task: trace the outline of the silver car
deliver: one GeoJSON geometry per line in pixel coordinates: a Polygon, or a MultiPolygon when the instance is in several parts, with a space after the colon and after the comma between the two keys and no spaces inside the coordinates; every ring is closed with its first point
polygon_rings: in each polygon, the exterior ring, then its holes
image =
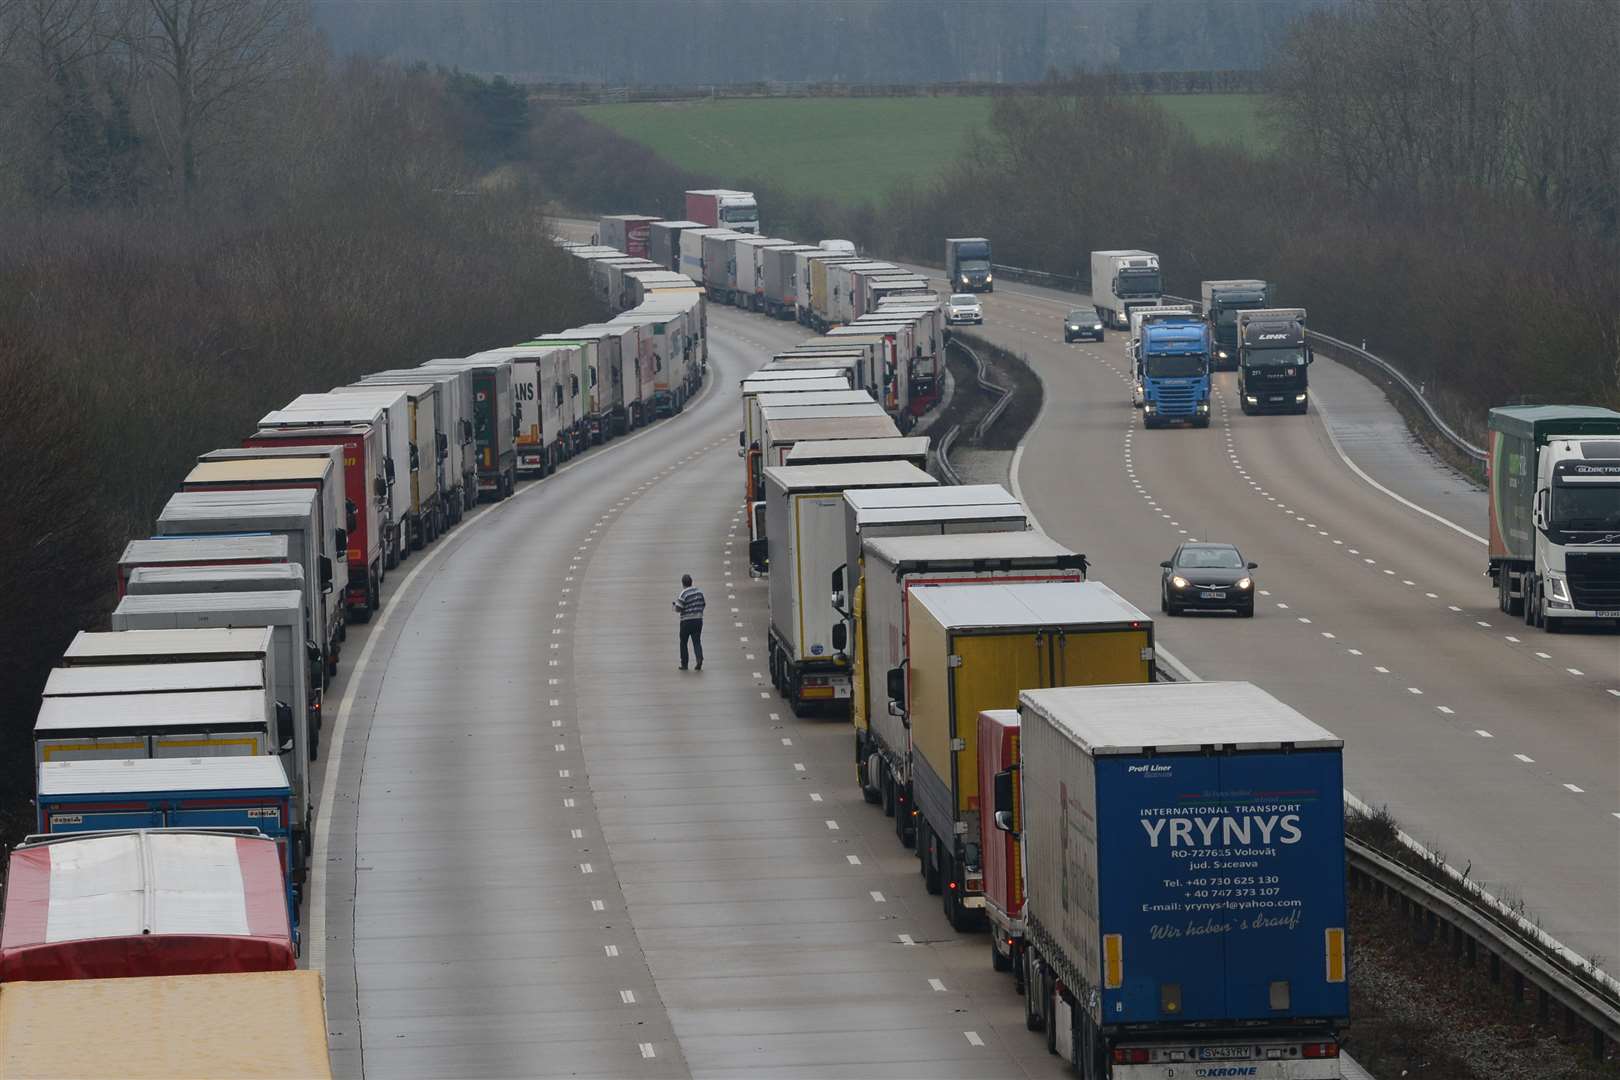
{"type": "Polygon", "coordinates": [[[972,294],[951,294],[946,305],[946,320],[948,324],[982,324],[984,320],[982,307],[978,298],[972,294]]]}

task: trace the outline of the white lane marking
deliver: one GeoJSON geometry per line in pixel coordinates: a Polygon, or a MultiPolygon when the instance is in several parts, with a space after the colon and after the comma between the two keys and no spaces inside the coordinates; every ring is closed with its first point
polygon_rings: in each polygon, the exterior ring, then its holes
{"type": "Polygon", "coordinates": [[[582,839],[584,835],[583,829],[571,829],[571,839],[582,839]]]}
{"type": "Polygon", "coordinates": [[[825,822],[827,829],[831,831],[840,831],[840,826],[836,820],[828,819],[825,822]]]}
{"type": "Polygon", "coordinates": [[[931,988],[936,992],[946,992],[946,987],[942,980],[935,978],[929,978],[928,982],[931,988]]]}
{"type": "Polygon", "coordinates": [[[1375,671],[1381,674],[1389,674],[1389,669],[1385,667],[1381,666],[1374,666],[1375,671]]]}
{"type": "Polygon", "coordinates": [[[846,856],[846,858],[850,865],[861,865],[861,861],[858,855],[850,854],[846,856]]]}
{"type": "Polygon", "coordinates": [[[881,891],[871,890],[869,894],[874,902],[879,903],[886,903],[886,899],[884,895],[881,891]]]}
{"type": "Polygon", "coordinates": [[[571,771],[568,769],[559,769],[558,774],[559,778],[567,779],[571,777],[571,771]]]}
{"type": "Polygon", "coordinates": [[[574,808],[576,804],[575,798],[570,797],[562,799],[562,804],[564,808],[574,808]]]}
{"type": "Polygon", "coordinates": [[[1518,637],[1511,635],[1504,635],[1505,639],[1506,640],[1511,643],[1521,643],[1521,641],[1518,637]]]}
{"type": "Polygon", "coordinates": [[[768,714],[771,721],[778,721],[781,719],[779,713],[772,712],[768,714]]]}
{"type": "Polygon", "coordinates": [[[579,866],[580,872],[584,875],[592,874],[594,871],[593,867],[591,863],[581,863],[579,866]]]}
{"type": "Polygon", "coordinates": [[[1487,621],[1481,620],[1476,620],[1476,625],[1477,625],[1483,628],[1490,628],[1491,624],[1487,621]]]}
{"type": "Polygon", "coordinates": [[[1538,658],[1546,660],[1551,660],[1551,655],[1545,652],[1537,651],[1535,654],[1538,658]]]}
{"type": "Polygon", "coordinates": [[[984,1041],[976,1031],[965,1031],[964,1035],[970,1045],[981,1047],[985,1045],[984,1041]]]}
{"type": "Polygon", "coordinates": [[[1573,676],[1583,676],[1584,672],[1579,669],[1567,666],[1566,671],[1573,676]]]}
{"type": "Polygon", "coordinates": [[[1620,689],[1609,688],[1606,692],[1613,696],[1620,697],[1620,689]]]}
{"type": "Polygon", "coordinates": [[[619,948],[615,945],[605,945],[604,948],[605,956],[610,957],[615,957],[619,956],[619,948]]]}
{"type": "Polygon", "coordinates": [[[1426,592],[1425,595],[1427,598],[1434,599],[1438,599],[1437,594],[1432,592],[1426,592]]]}
{"type": "Polygon", "coordinates": [[[1298,621],[1303,624],[1312,624],[1312,619],[1305,617],[1298,617],[1298,621]]]}
{"type": "Polygon", "coordinates": [[[628,989],[620,989],[621,1002],[626,1005],[635,1004],[636,1001],[634,992],[628,989]]]}
{"type": "Polygon", "coordinates": [[[656,1056],[654,1047],[652,1043],[643,1042],[639,1044],[640,1052],[643,1059],[651,1059],[656,1056]]]}
{"type": "Polygon", "coordinates": [[[1460,613],[1462,610],[1459,606],[1453,605],[1448,605],[1449,610],[1456,613],[1460,613]]]}
{"type": "Polygon", "coordinates": [[[1584,789],[1572,783],[1565,783],[1563,786],[1570,791],[1574,793],[1584,793],[1584,789]]]}
{"type": "Polygon", "coordinates": [[[605,902],[599,899],[592,899],[590,903],[593,911],[605,911],[605,902]]]}
{"type": "Polygon", "coordinates": [[[1323,631],[1321,636],[1325,638],[1331,640],[1336,638],[1335,634],[1331,632],[1323,631]]]}
{"type": "Polygon", "coordinates": [[[794,769],[797,771],[802,772],[806,771],[806,766],[802,763],[794,763],[794,769]]]}
{"type": "Polygon", "coordinates": [[[1350,655],[1359,656],[1363,655],[1362,651],[1357,649],[1352,648],[1347,650],[1350,655]]]}
{"type": "Polygon", "coordinates": [[[915,945],[915,941],[910,934],[901,933],[896,936],[902,945],[909,946],[915,945]]]}
{"type": "Polygon", "coordinates": [[[1522,753],[1516,753],[1513,757],[1524,763],[1534,763],[1534,759],[1522,753]]]}
{"type": "Polygon", "coordinates": [[[1483,738],[1489,739],[1494,737],[1490,732],[1484,729],[1475,729],[1476,734],[1483,738]]]}
{"type": "Polygon", "coordinates": [[[1418,687],[1408,687],[1407,689],[1410,694],[1421,696],[1425,692],[1418,687]]]}
{"type": "Polygon", "coordinates": [[[1454,710],[1449,707],[1441,705],[1442,706],[1436,706],[1436,709],[1443,714],[1448,715],[1454,715],[1454,710]]]}

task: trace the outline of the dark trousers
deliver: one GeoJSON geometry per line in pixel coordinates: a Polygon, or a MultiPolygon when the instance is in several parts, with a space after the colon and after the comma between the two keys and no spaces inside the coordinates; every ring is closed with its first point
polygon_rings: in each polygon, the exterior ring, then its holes
{"type": "Polygon", "coordinates": [[[679,637],[680,663],[683,668],[688,666],[688,641],[690,640],[697,666],[701,667],[703,663],[703,652],[701,640],[703,624],[702,618],[701,619],[681,620],[679,624],[679,637]]]}

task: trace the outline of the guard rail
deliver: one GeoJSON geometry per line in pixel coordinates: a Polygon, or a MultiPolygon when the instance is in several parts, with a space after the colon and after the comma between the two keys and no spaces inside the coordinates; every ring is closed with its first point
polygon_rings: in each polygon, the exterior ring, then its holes
{"type": "MultiPolygon", "coordinates": [[[[958,338],[953,338],[951,343],[967,355],[975,365],[975,380],[981,390],[998,395],[998,399],[974,426],[974,440],[981,439],[988,430],[1005,412],[1012,402],[1015,392],[1013,388],[1002,386],[991,379],[989,366],[967,345],[958,338]]],[[[937,458],[942,476],[948,484],[961,484],[961,479],[949,461],[949,453],[963,426],[959,424],[952,427],[941,440],[937,452],[937,458]]]]}

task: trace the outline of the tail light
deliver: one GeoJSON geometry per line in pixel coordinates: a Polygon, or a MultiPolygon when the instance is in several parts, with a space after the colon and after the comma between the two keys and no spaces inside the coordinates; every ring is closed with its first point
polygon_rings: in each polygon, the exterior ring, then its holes
{"type": "Polygon", "coordinates": [[[1306,1059],[1333,1059],[1339,1057],[1339,1045],[1333,1041],[1308,1043],[1302,1045],[1302,1057],[1306,1059]]]}
{"type": "Polygon", "coordinates": [[[1145,1048],[1115,1048],[1113,1052],[1113,1064],[1150,1064],[1150,1051],[1145,1048]]]}

